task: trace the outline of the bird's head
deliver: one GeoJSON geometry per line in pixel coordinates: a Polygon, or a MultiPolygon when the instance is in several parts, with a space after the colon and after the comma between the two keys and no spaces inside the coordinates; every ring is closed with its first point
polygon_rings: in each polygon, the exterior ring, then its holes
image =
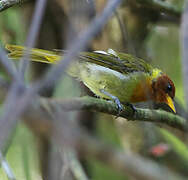
{"type": "Polygon", "coordinates": [[[175,87],[173,82],[166,74],[162,74],[152,81],[152,91],[153,100],[157,103],[164,103],[168,105],[175,114],[176,112],[173,99],[174,99],[175,93],[175,87]]]}

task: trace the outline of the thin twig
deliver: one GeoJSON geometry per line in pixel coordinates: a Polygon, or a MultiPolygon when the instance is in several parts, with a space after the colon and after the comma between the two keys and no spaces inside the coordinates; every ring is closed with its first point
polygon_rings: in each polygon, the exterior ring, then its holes
{"type": "MultiPolygon", "coordinates": [[[[42,22],[42,17],[43,19],[44,12],[46,5],[47,0],[37,0],[35,6],[35,10],[33,14],[32,22],[31,23],[29,32],[28,37],[26,41],[26,47],[28,47],[28,49],[34,47],[36,40],[38,36],[40,27],[42,22]]],[[[24,75],[26,70],[29,63],[30,53],[30,51],[26,51],[23,56],[22,60],[20,62],[20,67],[19,69],[21,77],[22,78],[24,79],[24,75]]]]}

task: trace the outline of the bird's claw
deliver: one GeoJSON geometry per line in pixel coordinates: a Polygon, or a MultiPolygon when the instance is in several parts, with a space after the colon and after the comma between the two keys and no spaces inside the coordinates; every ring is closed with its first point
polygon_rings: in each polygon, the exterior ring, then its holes
{"type": "Polygon", "coordinates": [[[119,116],[123,110],[123,107],[119,99],[115,96],[114,96],[106,91],[102,89],[100,89],[101,92],[112,99],[115,103],[116,104],[118,109],[118,113],[116,117],[116,118],[119,117],[119,116]]]}
{"type": "Polygon", "coordinates": [[[121,103],[118,98],[115,98],[114,101],[117,106],[118,110],[117,118],[119,115],[120,115],[123,110],[123,107],[121,103]]]}
{"type": "Polygon", "coordinates": [[[125,105],[130,107],[132,109],[133,113],[133,115],[136,111],[136,109],[134,105],[130,103],[126,102],[128,103],[125,103],[125,105]]]}

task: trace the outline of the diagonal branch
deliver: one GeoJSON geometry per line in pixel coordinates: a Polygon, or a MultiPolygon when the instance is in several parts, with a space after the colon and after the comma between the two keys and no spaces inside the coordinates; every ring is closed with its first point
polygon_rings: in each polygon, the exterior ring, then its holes
{"type": "MultiPolygon", "coordinates": [[[[40,106],[47,110],[47,112],[50,108],[52,111],[60,108],[65,111],[86,110],[90,110],[100,112],[102,112],[116,116],[118,114],[118,110],[116,104],[110,101],[108,101],[101,99],[86,96],[86,97],[77,98],[60,100],[61,99],[53,99],[41,98],[40,101],[40,106]]],[[[166,124],[172,127],[185,131],[187,126],[187,120],[175,114],[160,110],[153,110],[147,109],[135,108],[136,111],[132,111],[134,110],[129,106],[124,106],[123,110],[119,116],[125,118],[129,120],[134,120],[151,122],[158,123],[166,124]]]]}
{"type": "MultiPolygon", "coordinates": [[[[35,10],[33,14],[32,23],[31,21],[30,29],[28,35],[28,37],[26,41],[26,47],[30,48],[34,47],[36,41],[39,33],[40,28],[42,21],[43,16],[44,16],[45,9],[47,2],[47,0],[37,0],[36,4],[35,5],[35,10]]],[[[24,79],[24,75],[26,71],[28,64],[29,66],[29,62],[30,61],[26,60],[30,58],[30,52],[28,51],[26,52],[25,52],[23,56],[21,62],[20,60],[20,64],[19,68],[21,77],[22,78],[24,79]]]]}
{"type": "Polygon", "coordinates": [[[7,9],[8,8],[9,8],[15,5],[21,4],[26,1],[29,1],[27,0],[0,0],[0,12],[7,9]]]}

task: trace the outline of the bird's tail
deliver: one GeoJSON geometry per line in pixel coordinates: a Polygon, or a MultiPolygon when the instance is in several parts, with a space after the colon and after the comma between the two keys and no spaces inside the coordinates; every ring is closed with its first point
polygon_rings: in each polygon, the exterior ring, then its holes
{"type": "Polygon", "coordinates": [[[18,60],[23,57],[25,53],[29,53],[30,54],[30,58],[28,58],[29,60],[39,62],[46,63],[55,64],[59,61],[61,57],[59,52],[50,51],[46,50],[38,49],[34,48],[30,49],[23,46],[7,44],[5,47],[10,53],[8,55],[9,58],[13,59],[18,60]]]}
{"type": "MultiPolygon", "coordinates": [[[[8,44],[4,47],[9,51],[8,56],[10,58],[16,60],[20,60],[24,55],[26,53],[30,54],[30,58],[27,58],[28,60],[38,62],[51,64],[55,64],[62,59],[63,53],[65,51],[57,50],[51,51],[34,48],[30,48],[30,49],[23,46],[8,44]]],[[[67,72],[70,76],[79,78],[80,76],[80,63],[76,62],[67,69],[67,72]]]]}

